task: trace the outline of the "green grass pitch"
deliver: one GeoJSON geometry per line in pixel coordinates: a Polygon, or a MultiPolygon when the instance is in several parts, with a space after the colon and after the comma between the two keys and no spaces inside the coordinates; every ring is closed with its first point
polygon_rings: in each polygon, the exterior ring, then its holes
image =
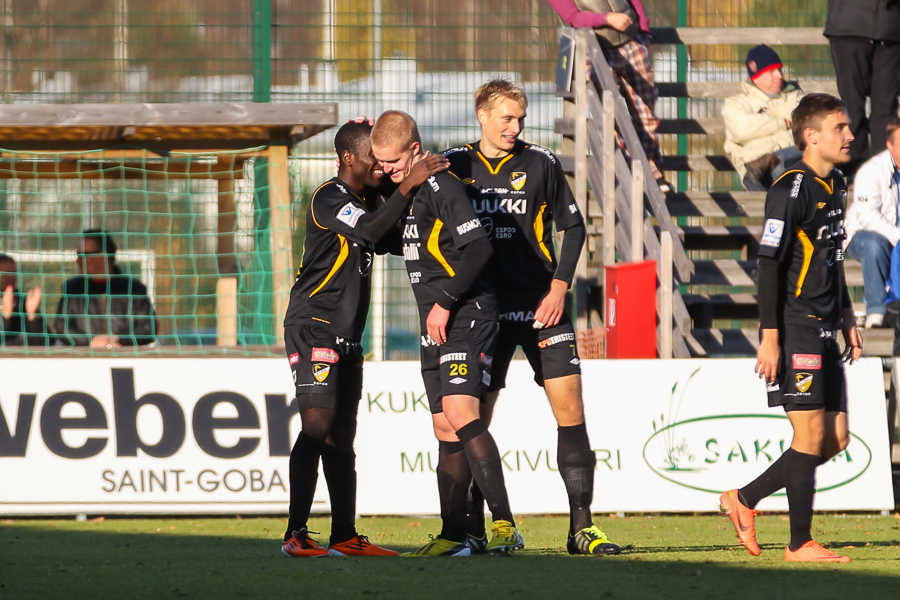
{"type": "MultiPolygon", "coordinates": [[[[519,517],[527,549],[507,558],[482,556],[432,559],[356,558],[286,559],[279,554],[285,520],[274,518],[97,519],[92,521],[7,519],[0,524],[0,598],[100,599],[169,598],[338,598],[430,600],[483,598],[598,599],[612,598],[733,599],[798,598],[879,600],[900,598],[900,516],[844,515],[816,515],[813,536],[826,546],[849,554],[854,561],[848,564],[795,565],[783,561],[783,548],[790,536],[786,515],[761,515],[756,522],[763,555],[755,559],[739,546],[729,523],[719,516],[598,516],[597,523],[627,551],[616,557],[569,557],[565,552],[566,517],[519,517]]],[[[414,549],[440,530],[438,519],[418,517],[360,518],[358,529],[376,543],[402,551],[414,549]]],[[[313,538],[326,542],[329,518],[313,518],[309,529],[324,533],[313,538]]]]}

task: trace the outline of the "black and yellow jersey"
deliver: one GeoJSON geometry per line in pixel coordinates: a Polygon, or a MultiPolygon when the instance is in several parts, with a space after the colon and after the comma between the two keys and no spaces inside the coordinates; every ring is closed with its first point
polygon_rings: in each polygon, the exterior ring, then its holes
{"type": "Polygon", "coordinates": [[[337,178],[333,178],[320,186],[313,194],[307,213],[307,226],[302,261],[292,290],[284,325],[315,325],[338,336],[355,341],[360,340],[365,329],[371,291],[370,273],[373,257],[372,245],[361,236],[360,221],[369,214],[369,205],[347,185],[337,178]]]}
{"type": "MultiPolygon", "coordinates": [[[[451,306],[451,321],[458,318],[465,319],[496,320],[497,314],[495,293],[483,272],[474,278],[474,283],[457,296],[447,293],[455,287],[453,280],[461,275],[463,247],[475,240],[488,237],[468,199],[464,185],[450,172],[439,172],[427,180],[418,190],[403,225],[403,253],[408,274],[419,309],[422,335],[427,334],[426,319],[434,304],[451,306]],[[447,303],[448,295],[453,301],[447,303]]],[[[484,247],[490,252],[490,245],[484,247]]]]}
{"type": "Polygon", "coordinates": [[[844,213],[847,193],[845,181],[839,171],[833,170],[827,178],[821,178],[802,160],[781,176],[767,192],[765,207],[765,222],[761,238],[759,256],[778,260],[779,293],[778,306],[784,313],[778,317],[778,323],[810,325],[826,329],[839,329],[842,321],[842,299],[844,295],[843,270],[844,213]]]}
{"type": "Polygon", "coordinates": [[[444,151],[451,164],[450,171],[462,180],[482,225],[491,237],[494,252],[487,269],[498,298],[501,319],[525,321],[531,320],[541,298],[546,294],[555,275],[570,284],[575,267],[571,264],[571,274],[557,275],[557,263],[553,241],[553,223],[559,232],[584,222],[556,156],[547,149],[519,140],[507,156],[495,159],[484,157],[477,143],[444,151]]]}

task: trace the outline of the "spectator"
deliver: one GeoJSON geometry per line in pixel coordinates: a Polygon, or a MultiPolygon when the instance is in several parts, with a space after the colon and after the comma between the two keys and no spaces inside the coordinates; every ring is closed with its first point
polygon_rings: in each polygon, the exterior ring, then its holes
{"type": "Polygon", "coordinates": [[[71,279],[66,282],[59,304],[55,323],[56,333],[64,344],[111,349],[116,347],[146,345],[156,341],[156,317],[145,286],[138,280],[125,275],[115,263],[117,247],[111,236],[98,229],[90,229],[83,232],[83,237],[78,247],[76,263],[82,275],[71,279]]]}
{"type": "Polygon", "coordinates": [[[649,50],[650,31],[645,9],[641,0],[547,0],[567,26],[578,28],[589,27],[594,29],[607,61],[618,80],[619,89],[628,105],[635,127],[654,176],[663,192],[671,191],[671,187],[665,180],[661,171],[662,161],[657,130],[660,121],[653,111],[658,94],[650,61],[649,50]]]}
{"type": "Polygon", "coordinates": [[[875,155],[859,168],[854,187],[854,201],[846,213],[845,226],[847,234],[846,250],[851,257],[861,261],[867,314],[865,324],[866,329],[883,326],[887,296],[886,283],[890,273],[892,249],[900,239],[900,227],[898,223],[898,192],[900,181],[900,173],[897,166],[900,161],[900,118],[894,117],[886,127],[887,149],[875,155]]]}
{"type": "Polygon", "coordinates": [[[15,260],[8,255],[0,254],[0,346],[33,345],[48,345],[50,338],[46,331],[44,319],[40,312],[42,295],[40,286],[33,288],[25,294],[18,292],[17,287],[18,272],[15,260]]]}
{"type": "Polygon", "coordinates": [[[884,327],[893,328],[894,332],[894,337],[892,355],[896,357],[900,356],[900,245],[895,245],[891,255],[890,274],[886,284],[885,314],[884,327]]]}
{"type": "Polygon", "coordinates": [[[854,140],[850,146],[851,161],[842,169],[851,175],[874,153],[880,153],[886,146],[885,132],[889,121],[898,113],[898,94],[900,90],[900,4],[895,0],[829,0],[829,9],[824,34],[830,41],[832,61],[835,69],[839,95],[847,104],[854,140]],[[866,115],[866,97],[871,99],[871,117],[866,115]],[[871,147],[868,139],[871,132],[871,147]]]}
{"type": "Polygon", "coordinates": [[[725,149],[742,180],[744,188],[750,191],[766,191],[773,181],[784,172],[786,167],[801,159],[802,153],[795,147],[791,127],[791,114],[804,94],[796,83],[784,81],[782,60],[773,49],[765,45],[759,45],[749,51],[745,62],[750,80],[742,83],[743,92],[725,99],[723,110],[726,130],[725,149]]]}

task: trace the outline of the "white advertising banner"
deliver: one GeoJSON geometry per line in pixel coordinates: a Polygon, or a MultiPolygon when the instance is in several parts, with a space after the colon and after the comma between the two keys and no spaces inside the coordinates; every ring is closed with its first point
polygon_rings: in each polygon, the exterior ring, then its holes
{"type": "MultiPolygon", "coordinates": [[[[14,359],[0,360],[0,515],[102,513],[285,513],[288,505],[288,456],[300,428],[286,359],[14,359]]],[[[601,512],[636,511],[714,511],[721,491],[743,485],[758,475],[789,446],[791,430],[782,410],[767,408],[764,386],[753,372],[754,359],[583,361],[586,414],[591,442],[597,457],[594,510],[601,512]]],[[[435,472],[438,451],[417,362],[367,363],[356,445],[360,514],[435,514],[439,512],[435,472]]],[[[549,406],[525,361],[514,361],[491,428],[501,452],[514,513],[567,513],[567,499],[556,466],[556,426],[549,406]]],[[[866,359],[848,368],[851,441],[847,449],[818,470],[816,508],[822,510],[874,510],[894,508],[881,359],[866,359]]],[[[321,475],[313,511],[328,511],[327,489],[321,475]]],[[[761,509],[787,509],[784,493],[763,501],[761,509]]]]}

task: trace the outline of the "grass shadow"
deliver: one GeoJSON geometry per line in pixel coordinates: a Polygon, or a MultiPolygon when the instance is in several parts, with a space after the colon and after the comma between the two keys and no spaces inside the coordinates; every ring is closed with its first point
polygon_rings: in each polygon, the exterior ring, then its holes
{"type": "MultiPolygon", "coordinates": [[[[633,546],[628,553],[615,557],[568,557],[563,548],[541,547],[543,538],[535,534],[536,547],[509,558],[484,557],[417,559],[332,557],[317,559],[287,559],[279,556],[280,531],[255,524],[242,525],[251,520],[223,522],[221,527],[192,532],[194,522],[169,520],[114,527],[110,524],[68,523],[63,528],[43,522],[0,526],[0,598],[235,598],[264,598],[314,594],[338,598],[457,599],[464,598],[691,598],[766,598],[765,590],[798,590],[818,599],[845,598],[850,589],[854,597],[895,598],[900,584],[896,562],[900,557],[888,541],[847,543],[870,546],[848,565],[789,565],[780,560],[780,546],[767,545],[763,558],[750,560],[742,548],[717,544],[633,546]]],[[[417,546],[409,542],[389,546],[408,551],[417,546]]]]}

